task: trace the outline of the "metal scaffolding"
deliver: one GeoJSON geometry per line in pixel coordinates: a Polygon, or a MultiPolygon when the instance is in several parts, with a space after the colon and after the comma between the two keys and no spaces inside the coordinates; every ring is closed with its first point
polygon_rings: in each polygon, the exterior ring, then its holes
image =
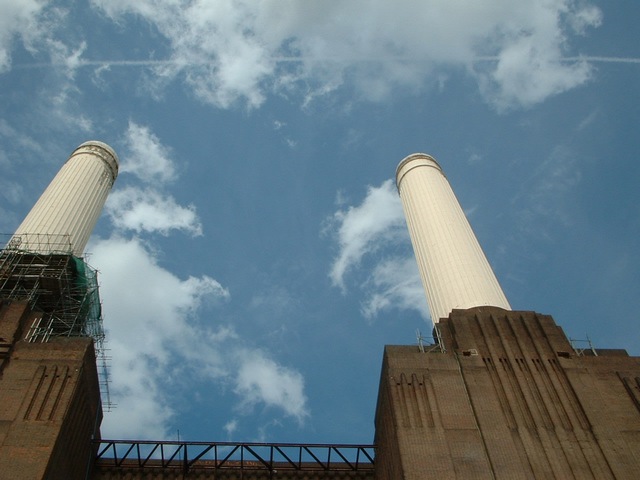
{"type": "Polygon", "coordinates": [[[72,255],[68,237],[60,235],[38,235],[29,238],[28,242],[21,237],[12,236],[4,248],[0,252],[0,295],[5,299],[28,302],[32,310],[43,313],[32,322],[25,336],[27,342],[47,342],[53,337],[76,337],[80,336],[93,338],[99,365],[99,373],[105,407],[110,408],[108,384],[108,372],[104,345],[105,339],[97,277],[97,271],[90,266],[81,258],[72,255]],[[39,247],[36,251],[27,251],[20,247],[27,244],[30,248],[39,247]]]}
{"type": "Polygon", "coordinates": [[[32,233],[24,233],[19,235],[3,234],[0,235],[0,244],[5,244],[3,249],[8,251],[25,252],[56,253],[60,254],[71,255],[73,250],[70,235],[66,234],[32,233]]]}

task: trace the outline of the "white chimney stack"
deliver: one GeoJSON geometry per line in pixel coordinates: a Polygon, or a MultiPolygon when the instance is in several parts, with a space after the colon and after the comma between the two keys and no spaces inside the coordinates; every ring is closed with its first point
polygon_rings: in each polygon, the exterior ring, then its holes
{"type": "Polygon", "coordinates": [[[402,202],[409,231],[433,322],[448,317],[452,310],[490,305],[510,310],[510,306],[441,168],[433,157],[421,153],[415,153],[402,160],[396,169],[396,182],[402,202]]]}
{"type": "Polygon", "coordinates": [[[113,149],[104,143],[96,141],[88,141],[76,148],[21,224],[6,247],[43,254],[63,253],[81,256],[103,207],[109,192],[118,174],[118,158],[113,149]]]}

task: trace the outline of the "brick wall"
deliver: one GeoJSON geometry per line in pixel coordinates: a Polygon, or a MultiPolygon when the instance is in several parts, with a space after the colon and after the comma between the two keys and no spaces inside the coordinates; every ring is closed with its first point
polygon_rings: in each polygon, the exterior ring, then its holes
{"type": "Polygon", "coordinates": [[[640,469],[640,359],[618,351],[602,351],[600,356],[578,356],[551,317],[530,312],[514,312],[491,307],[457,310],[438,324],[446,351],[420,352],[417,347],[388,346],[385,350],[376,421],[377,479],[477,478],[516,479],[608,479],[635,479],[640,469]]]}
{"type": "Polygon", "coordinates": [[[28,330],[28,325],[39,313],[33,312],[23,303],[5,301],[0,307],[0,328],[6,337],[11,337],[10,353],[3,359],[0,381],[0,471],[3,478],[30,480],[44,478],[84,479],[91,456],[91,439],[101,419],[100,399],[93,343],[91,338],[54,338],[44,343],[28,343],[22,340],[21,332],[28,330]],[[7,335],[10,326],[15,335],[7,335]]]}

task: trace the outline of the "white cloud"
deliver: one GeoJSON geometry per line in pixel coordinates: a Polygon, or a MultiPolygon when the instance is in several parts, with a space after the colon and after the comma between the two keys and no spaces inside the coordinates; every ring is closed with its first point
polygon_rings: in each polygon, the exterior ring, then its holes
{"type": "MultiPolygon", "coordinates": [[[[171,393],[166,389],[180,365],[193,365],[193,371],[214,379],[228,375],[231,366],[222,361],[218,346],[225,340],[235,338],[235,332],[229,327],[221,325],[198,329],[193,323],[205,299],[228,299],[230,293],[217,281],[207,276],[182,279],[158,265],[155,249],[136,237],[129,239],[113,236],[92,245],[92,261],[101,271],[101,295],[104,305],[108,343],[113,360],[111,370],[112,396],[118,408],[106,415],[102,430],[105,437],[144,436],[148,438],[166,438],[173,415],[171,393]]],[[[133,231],[137,233],[158,232],[167,235],[173,230],[183,230],[195,235],[201,234],[201,225],[193,207],[180,207],[171,196],[163,195],[158,189],[129,186],[112,192],[107,201],[106,210],[113,225],[120,231],[133,231]]],[[[127,149],[121,169],[135,174],[139,179],[161,185],[174,177],[174,166],[166,148],[149,128],[130,122],[126,135],[127,149]]]]}
{"type": "Polygon", "coordinates": [[[91,119],[80,106],[82,93],[75,83],[75,74],[78,67],[82,65],[81,57],[87,47],[85,42],[76,38],[81,35],[75,25],[69,29],[67,9],[46,0],[0,0],[0,73],[8,71],[12,68],[12,51],[19,42],[35,59],[48,58],[48,62],[32,64],[36,66],[55,67],[46,73],[47,79],[35,97],[36,105],[31,107],[35,111],[38,124],[44,122],[47,129],[58,130],[69,128],[89,132],[94,128],[91,119]]]}
{"type": "MultiPolygon", "coordinates": [[[[198,321],[198,313],[207,299],[229,299],[229,293],[219,282],[207,276],[181,279],[158,264],[155,249],[137,237],[129,239],[116,236],[98,241],[92,246],[92,261],[101,271],[101,294],[104,305],[110,352],[113,359],[111,392],[118,407],[104,418],[103,437],[143,436],[149,438],[166,438],[174,414],[169,386],[185,376],[183,369],[188,369],[206,379],[228,384],[235,381],[235,392],[239,397],[239,404],[250,407],[260,403],[280,409],[300,422],[307,414],[303,379],[300,373],[281,365],[240,338],[231,326],[220,324],[204,324],[198,321]]],[[[201,234],[201,225],[193,207],[180,207],[171,196],[163,195],[158,189],[130,186],[112,192],[105,208],[117,232],[132,231],[139,235],[149,232],[158,232],[167,235],[173,230],[183,230],[195,235],[201,234]]],[[[164,183],[174,178],[175,169],[167,149],[149,128],[130,122],[126,136],[128,147],[124,168],[145,182],[164,183]]],[[[230,436],[237,424],[229,423],[224,427],[230,436]]],[[[264,305],[265,299],[258,296],[256,301],[264,305]]]]}
{"type": "Polygon", "coordinates": [[[368,281],[371,286],[372,291],[366,298],[362,305],[362,313],[366,318],[371,319],[375,317],[381,312],[394,309],[416,310],[425,318],[429,317],[425,293],[420,277],[416,261],[412,256],[404,258],[392,258],[386,259],[377,264],[368,281]]]}
{"type": "Polygon", "coordinates": [[[169,425],[173,412],[170,406],[171,393],[162,388],[170,383],[175,363],[169,360],[177,356],[197,364],[211,376],[224,375],[225,367],[215,348],[215,330],[209,335],[202,335],[191,322],[206,298],[225,299],[230,295],[218,282],[207,276],[182,280],[158,265],[154,256],[139,240],[111,239],[96,241],[92,246],[92,262],[100,271],[101,289],[111,361],[111,395],[118,408],[106,415],[102,427],[103,437],[128,437],[165,438],[169,431],[169,425]],[[192,358],[192,351],[198,351],[198,358],[192,358]]]}
{"type": "Polygon", "coordinates": [[[238,427],[238,423],[237,419],[233,419],[229,421],[223,427],[228,436],[232,436],[236,431],[238,427]]]}
{"type": "Polygon", "coordinates": [[[125,136],[125,142],[127,150],[127,155],[123,158],[120,167],[121,172],[132,173],[145,182],[156,182],[165,183],[174,179],[176,174],[174,162],[170,157],[170,152],[168,148],[162,144],[158,137],[152,133],[149,127],[139,125],[134,122],[130,121],[125,136]]]}
{"type": "Polygon", "coordinates": [[[244,351],[236,380],[235,392],[243,398],[243,406],[250,407],[258,403],[263,403],[269,406],[279,407],[289,415],[294,417],[301,423],[308,414],[306,403],[306,397],[304,393],[304,379],[300,373],[286,367],[279,365],[259,351],[244,351]]]}
{"type": "MultiPolygon", "coordinates": [[[[101,434],[103,438],[112,439],[136,439],[140,438],[153,439],[162,439],[167,437],[169,430],[169,423],[174,414],[164,393],[161,388],[162,385],[148,360],[138,355],[137,350],[121,343],[116,338],[112,338],[109,343],[110,353],[114,352],[115,356],[113,360],[109,362],[110,372],[110,392],[114,407],[106,413],[101,426],[101,434]]],[[[122,336],[123,332],[111,333],[110,337],[122,336]]]]}
{"type": "Polygon", "coordinates": [[[88,133],[93,130],[93,121],[84,113],[81,103],[82,92],[76,86],[72,79],[66,78],[59,78],[49,86],[42,92],[41,101],[39,107],[42,112],[42,117],[48,121],[48,125],[53,129],[60,129],[79,130],[83,132],[88,133]]]}
{"type": "Polygon", "coordinates": [[[66,69],[65,74],[71,78],[75,69],[82,64],[81,57],[87,47],[87,43],[78,38],[80,29],[76,28],[72,31],[68,28],[69,9],[49,0],[0,0],[0,50],[4,50],[9,62],[5,65],[7,70],[11,67],[11,50],[19,40],[24,48],[35,58],[42,59],[42,53],[50,58],[48,63],[37,63],[32,66],[50,66],[66,69]],[[78,43],[77,47],[71,47],[70,43],[78,43]]]}
{"type": "Polygon", "coordinates": [[[314,2],[268,0],[257,2],[246,0],[191,1],[181,0],[140,0],[136,2],[93,0],[94,4],[118,22],[128,15],[136,15],[153,24],[168,42],[172,53],[171,63],[157,66],[156,75],[164,81],[181,76],[201,100],[225,108],[242,99],[249,107],[258,107],[272,90],[288,90],[299,84],[308,99],[328,93],[346,84],[355,86],[360,95],[371,100],[385,99],[394,89],[417,90],[426,87],[438,88],[442,75],[453,68],[469,71],[477,80],[486,98],[498,108],[528,106],[588,81],[591,67],[585,62],[565,62],[562,56],[569,52],[571,35],[581,34],[600,25],[602,15],[594,5],[570,0],[524,0],[472,2],[465,0],[408,2],[390,2],[383,0],[359,0],[314,2]],[[480,57],[487,59],[480,68],[471,68],[480,57]]]}
{"type": "MultiPolygon", "coordinates": [[[[45,55],[49,57],[49,64],[54,67],[44,73],[45,81],[29,102],[33,102],[30,107],[34,114],[32,117],[33,127],[41,131],[79,131],[88,133],[94,129],[93,121],[83,105],[83,92],[78,86],[75,78],[77,70],[81,63],[81,56],[87,46],[85,42],[79,41],[76,47],[69,46],[74,40],[56,37],[67,37],[63,32],[67,24],[65,11],[53,7],[44,9],[38,17],[38,22],[30,26],[24,34],[28,39],[23,38],[26,47],[35,59],[45,55]]],[[[43,74],[39,71],[38,76],[43,74]]]]}
{"type": "Polygon", "coordinates": [[[476,152],[472,152],[469,156],[467,163],[471,165],[476,164],[482,161],[484,157],[480,154],[476,152]]]}
{"type": "Polygon", "coordinates": [[[25,43],[29,43],[29,37],[35,35],[40,31],[39,22],[39,16],[47,2],[35,0],[0,0],[0,73],[9,70],[11,66],[11,49],[16,37],[21,37],[25,43]]]}
{"type": "Polygon", "coordinates": [[[581,131],[588,127],[592,125],[593,123],[600,114],[599,110],[594,110],[584,118],[576,128],[576,131],[581,131]]]}
{"type": "Polygon", "coordinates": [[[82,64],[81,55],[85,52],[87,45],[85,41],[81,41],[78,47],[73,48],[63,41],[55,38],[46,38],[45,44],[51,59],[51,63],[61,70],[67,78],[72,79],[75,75],[76,70],[82,64]]]}
{"type": "Polygon", "coordinates": [[[272,284],[264,288],[264,290],[255,293],[249,301],[248,306],[256,318],[268,318],[270,322],[275,318],[283,318],[291,315],[293,310],[300,305],[298,301],[287,289],[280,286],[272,284]]]}
{"type": "Polygon", "coordinates": [[[498,56],[496,64],[490,71],[483,72],[478,75],[483,93],[489,98],[499,110],[520,106],[527,107],[541,102],[551,95],[558,94],[584,83],[591,77],[591,66],[585,61],[576,61],[566,64],[562,62],[562,53],[558,45],[553,40],[546,37],[538,38],[522,36],[512,42],[501,50],[498,56]]]}
{"type": "Polygon", "coordinates": [[[408,250],[410,240],[403,213],[401,202],[392,180],[387,180],[378,187],[369,187],[365,198],[361,204],[337,211],[333,216],[327,228],[337,241],[339,248],[339,252],[332,265],[330,277],[335,285],[346,291],[346,274],[350,271],[358,269],[365,279],[358,286],[365,294],[360,308],[364,317],[371,320],[382,312],[397,309],[418,311],[424,318],[428,318],[428,309],[416,262],[412,252],[402,256],[397,253],[408,250]],[[378,255],[372,255],[383,248],[386,253],[378,255]],[[360,265],[365,257],[370,257],[366,265],[360,265]]]}
{"type": "Polygon", "coordinates": [[[334,284],[345,290],[344,276],[350,269],[359,264],[363,256],[376,250],[391,241],[408,237],[400,200],[392,180],[387,180],[378,187],[369,187],[364,201],[358,206],[351,206],[345,210],[340,210],[333,214],[330,229],[334,231],[340,250],[332,266],[330,276],[334,284]]]}
{"type": "Polygon", "coordinates": [[[105,208],[113,225],[121,231],[131,230],[139,234],[143,232],[156,232],[166,236],[173,230],[180,230],[195,236],[202,235],[202,227],[194,205],[180,206],[172,196],[161,192],[162,185],[176,178],[175,162],[170,157],[169,150],[149,128],[130,121],[125,136],[125,154],[121,156],[120,172],[129,172],[145,183],[150,183],[151,187],[129,186],[113,191],[108,198],[105,208]]]}
{"type": "MultiPolygon", "coordinates": [[[[158,264],[155,253],[140,240],[114,237],[95,241],[91,246],[92,262],[100,271],[101,292],[111,367],[110,395],[117,408],[106,414],[101,429],[104,438],[141,438],[162,439],[171,435],[171,422],[174,417],[173,387],[185,381],[186,372],[199,377],[200,381],[215,382],[222,386],[233,383],[238,405],[244,406],[244,414],[249,414],[252,408],[260,404],[277,409],[300,422],[308,415],[303,376],[295,370],[279,364],[265,352],[256,349],[227,325],[200,321],[198,317],[207,302],[228,300],[231,294],[218,282],[207,276],[181,279],[158,264]]],[[[237,421],[227,424],[224,428],[230,436],[237,427],[237,421]]]]}
{"type": "MultiPolygon", "coordinates": [[[[46,150],[43,146],[41,141],[38,141],[20,130],[15,128],[6,120],[2,118],[0,121],[0,137],[2,137],[4,144],[11,143],[16,145],[15,150],[18,150],[24,153],[26,151],[35,155],[43,156],[47,154],[46,150]]],[[[1,158],[0,161],[5,162],[1,158]]]]}
{"type": "Polygon", "coordinates": [[[129,240],[116,237],[98,242],[92,247],[92,263],[99,267],[104,284],[101,290],[104,302],[117,302],[110,305],[110,327],[126,328],[129,334],[125,340],[129,342],[138,342],[141,337],[145,339],[138,348],[140,352],[159,361],[164,360],[165,349],[160,346],[165,337],[178,337],[183,331],[189,315],[196,311],[205,297],[226,298],[230,295],[218,282],[207,276],[199,278],[191,277],[183,281],[158,265],[153,253],[138,239],[129,240]]]}
{"type": "Polygon", "coordinates": [[[178,205],[173,197],[161,195],[158,191],[131,187],[127,187],[111,193],[106,204],[106,211],[115,227],[121,230],[131,230],[137,233],[146,232],[157,232],[167,236],[171,230],[181,230],[195,236],[202,235],[202,227],[193,204],[186,207],[178,205]]]}
{"type": "Polygon", "coordinates": [[[581,34],[585,34],[587,28],[600,26],[602,22],[602,13],[596,6],[585,5],[581,8],[576,10],[574,14],[568,17],[569,22],[576,33],[581,34]]]}
{"type": "Polygon", "coordinates": [[[561,145],[554,147],[551,153],[536,169],[535,174],[526,182],[531,186],[513,200],[518,208],[518,218],[521,231],[527,235],[534,234],[538,237],[553,237],[551,230],[558,226],[569,227],[574,221],[575,199],[568,195],[581,181],[582,173],[576,154],[568,147],[561,145]],[[524,207],[519,205],[524,202],[524,207]]]}

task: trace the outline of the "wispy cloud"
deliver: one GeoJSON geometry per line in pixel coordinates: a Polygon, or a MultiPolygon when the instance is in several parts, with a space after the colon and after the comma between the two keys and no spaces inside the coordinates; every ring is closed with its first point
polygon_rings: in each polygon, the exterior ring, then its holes
{"type": "Polygon", "coordinates": [[[0,7],[0,73],[8,70],[11,66],[11,48],[15,37],[21,37],[22,41],[28,46],[31,42],[32,38],[41,32],[40,23],[40,14],[47,3],[35,0],[5,0],[0,7]]]}
{"type": "Polygon", "coordinates": [[[252,407],[260,402],[272,407],[277,407],[283,410],[289,415],[296,418],[298,422],[302,422],[309,414],[306,404],[306,397],[304,393],[304,381],[302,375],[296,371],[279,365],[259,351],[243,351],[241,356],[242,360],[236,380],[235,392],[243,398],[242,408],[252,407]]]}
{"type": "Polygon", "coordinates": [[[572,57],[565,57],[561,60],[566,62],[583,61],[594,62],[609,63],[619,63],[640,64],[640,58],[628,57],[608,57],[596,56],[582,55],[584,56],[572,57]]]}
{"type": "MultiPolygon", "coordinates": [[[[581,160],[567,143],[557,145],[540,162],[528,177],[522,180],[521,184],[526,184],[527,188],[519,189],[512,199],[510,208],[504,210],[513,217],[509,222],[513,227],[508,234],[500,238],[496,256],[502,264],[502,268],[507,272],[505,278],[514,283],[524,283],[523,274],[519,269],[519,264],[526,259],[537,258],[537,263],[544,264],[542,245],[556,242],[560,236],[565,237],[576,233],[570,231],[581,222],[578,213],[581,208],[577,202],[576,191],[582,180],[582,171],[581,160]]],[[[586,127],[594,113],[591,113],[576,127],[576,131],[586,127]]]]}
{"type": "MultiPolygon", "coordinates": [[[[81,58],[77,56],[82,51],[76,50],[71,56],[60,61],[38,62],[14,64],[11,68],[22,69],[35,69],[65,67],[71,66],[75,69],[87,67],[100,69],[114,67],[160,67],[164,66],[185,68],[203,66],[216,66],[214,61],[185,61],[173,59],[91,59],[81,58]]],[[[640,64],[640,57],[625,57],[581,55],[577,56],[565,56],[558,58],[559,62],[567,63],[588,62],[599,63],[640,64]]],[[[362,58],[354,57],[350,59],[353,64],[368,63],[375,65],[383,63],[390,60],[397,61],[415,62],[420,60],[419,57],[399,55],[395,56],[362,58]]],[[[280,56],[274,56],[269,59],[275,63],[304,63],[310,59],[299,56],[284,57],[280,56]]],[[[500,56],[474,56],[469,58],[471,64],[494,63],[500,61],[500,56]]],[[[342,61],[339,57],[329,57],[317,59],[327,63],[342,61]]],[[[273,124],[278,130],[278,121],[273,124]]]]}
{"type": "Polygon", "coordinates": [[[425,293],[419,274],[417,264],[413,256],[407,257],[390,257],[381,260],[374,268],[364,287],[367,292],[362,305],[362,312],[366,319],[372,319],[384,311],[396,309],[417,310],[426,320],[429,316],[425,293]]]}
{"type": "Polygon", "coordinates": [[[127,153],[124,157],[119,171],[123,172],[132,173],[142,180],[149,183],[165,183],[175,179],[176,171],[175,163],[171,157],[171,152],[147,126],[140,125],[130,120],[125,136],[125,145],[127,149],[127,153]]]}
{"type": "Polygon", "coordinates": [[[88,45],[81,40],[73,39],[69,32],[78,30],[68,28],[67,10],[47,0],[5,0],[0,3],[0,75],[9,71],[13,68],[13,57],[18,45],[41,63],[56,66],[54,70],[47,73],[47,80],[33,98],[26,99],[27,102],[32,102],[30,106],[34,119],[40,129],[56,131],[68,129],[87,132],[93,129],[92,119],[80,108],[82,93],[77,84],[75,77],[76,68],[88,45]]]}
{"type": "Polygon", "coordinates": [[[339,210],[334,213],[327,228],[332,232],[336,239],[339,247],[339,252],[332,265],[330,276],[334,284],[345,290],[345,282],[344,278],[348,271],[358,264],[365,255],[400,237],[406,237],[406,229],[401,204],[392,180],[388,180],[378,187],[369,187],[364,201],[359,206],[350,206],[344,210],[339,210]]]}
{"type": "Polygon", "coordinates": [[[417,311],[427,318],[426,300],[415,260],[409,249],[410,242],[400,200],[392,180],[389,179],[377,187],[369,187],[365,198],[359,205],[349,206],[334,213],[326,227],[326,231],[336,240],[339,250],[331,268],[330,277],[335,285],[346,291],[349,273],[357,270],[364,279],[355,282],[357,286],[364,294],[361,311],[365,318],[372,319],[384,311],[396,309],[409,309],[417,311]],[[398,256],[398,250],[408,252],[403,256],[398,256]],[[368,260],[364,266],[364,258],[368,260]]]}
{"type": "Polygon", "coordinates": [[[482,94],[498,110],[530,106],[589,81],[593,74],[591,63],[598,62],[638,64],[640,58],[580,55],[572,54],[571,39],[601,25],[603,16],[597,7],[586,2],[577,3],[560,0],[546,2],[514,1],[507,6],[494,2],[459,5],[430,1],[392,5],[379,1],[373,6],[364,0],[329,2],[310,8],[293,2],[284,12],[277,0],[259,2],[186,2],[141,0],[137,2],[93,0],[92,5],[120,24],[133,15],[150,22],[166,40],[170,51],[169,58],[115,59],[86,58],[92,46],[82,41],[72,48],[62,36],[64,18],[44,2],[28,1],[8,1],[0,27],[0,72],[11,69],[11,44],[15,37],[21,37],[24,45],[32,51],[47,51],[51,61],[18,66],[24,68],[51,66],[64,69],[66,76],[72,77],[79,68],[94,68],[102,74],[108,69],[120,67],[145,67],[154,71],[149,88],[153,96],[169,82],[179,78],[203,101],[225,109],[241,101],[251,108],[259,107],[270,93],[297,90],[306,102],[346,86],[355,88],[361,98],[380,101],[399,89],[417,91],[444,88],[441,74],[456,69],[466,72],[475,79],[482,94]],[[357,15],[359,28],[354,29],[352,18],[357,15]]]}
{"type": "Polygon", "coordinates": [[[582,174],[576,155],[570,148],[564,145],[558,145],[551,152],[548,157],[541,162],[528,182],[530,187],[516,197],[514,204],[523,206],[519,211],[519,224],[524,233],[528,235],[534,232],[545,237],[549,236],[554,224],[559,224],[566,227],[572,223],[572,211],[569,192],[579,184],[582,174]]]}
{"type": "MultiPolygon", "coordinates": [[[[547,2],[514,1],[509,3],[483,2],[462,5],[432,1],[392,4],[380,1],[325,2],[314,5],[292,2],[284,10],[278,0],[259,2],[182,2],[141,0],[135,3],[115,1],[94,0],[93,4],[115,21],[122,22],[129,16],[137,16],[153,24],[168,42],[173,56],[165,61],[143,61],[137,64],[155,67],[158,78],[167,79],[180,76],[203,101],[226,108],[240,100],[252,108],[261,105],[270,91],[304,85],[304,97],[311,98],[329,93],[346,84],[353,85],[363,98],[374,100],[385,98],[397,88],[417,90],[439,86],[430,84],[435,72],[457,68],[468,71],[477,81],[486,98],[498,109],[531,105],[583,83],[591,77],[591,68],[583,57],[567,62],[571,38],[599,26],[602,20],[601,11],[591,4],[554,0],[547,2]],[[483,57],[493,60],[481,68],[475,64],[483,57]],[[355,16],[358,20],[358,28],[352,28],[355,16]]],[[[133,65],[125,60],[110,65],[133,65]]]]}

